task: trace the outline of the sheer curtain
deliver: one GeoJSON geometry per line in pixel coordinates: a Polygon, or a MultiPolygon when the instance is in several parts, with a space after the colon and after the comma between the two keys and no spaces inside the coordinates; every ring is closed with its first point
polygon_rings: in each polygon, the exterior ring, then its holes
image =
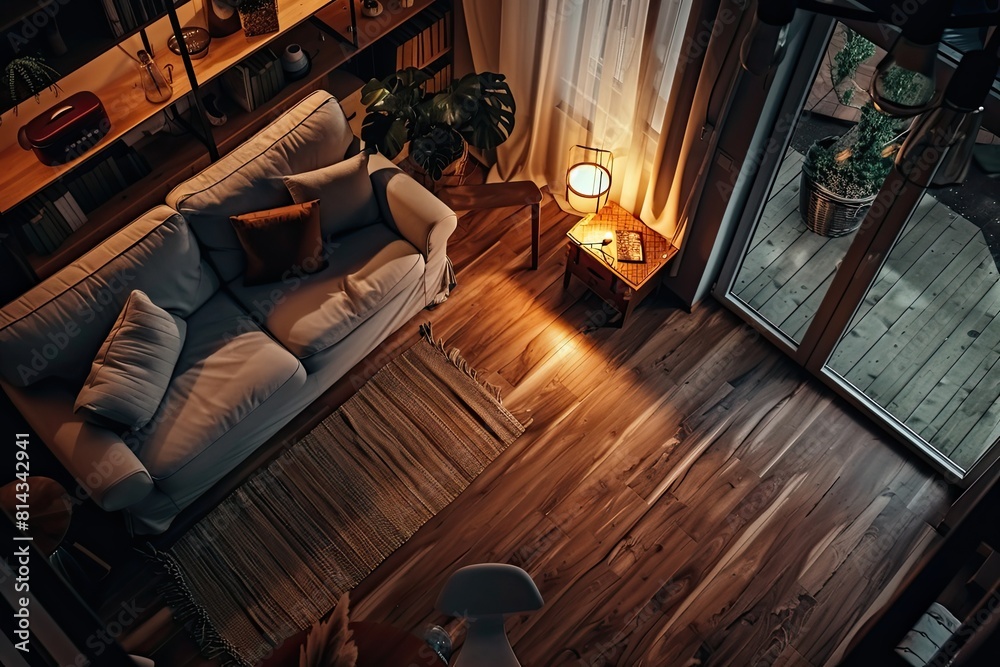
{"type": "Polygon", "coordinates": [[[692,24],[692,8],[699,0],[505,0],[501,3],[472,1],[464,4],[475,68],[505,73],[518,105],[515,131],[510,140],[498,149],[496,176],[504,181],[523,177],[548,186],[558,199],[562,196],[569,149],[576,143],[608,149],[615,153],[612,198],[671,239],[679,229],[677,215],[666,206],[671,197],[653,190],[672,187],[653,174],[671,140],[671,122],[687,123],[687,113],[674,121],[676,96],[672,97],[675,81],[698,58],[692,58],[692,43],[684,38],[692,24]]]}

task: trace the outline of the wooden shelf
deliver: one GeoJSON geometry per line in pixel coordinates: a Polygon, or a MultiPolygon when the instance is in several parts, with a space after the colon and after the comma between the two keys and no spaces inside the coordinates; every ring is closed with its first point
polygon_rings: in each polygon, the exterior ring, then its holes
{"type": "Polygon", "coordinates": [[[419,64],[418,69],[425,70],[431,69],[431,67],[440,61],[444,57],[450,54],[453,49],[449,46],[443,49],[424,62],[419,64]]]}
{"type": "MultiPolygon", "coordinates": [[[[272,44],[276,52],[293,42],[301,44],[312,59],[311,73],[299,81],[290,82],[277,96],[252,112],[233,110],[226,125],[211,129],[221,154],[226,154],[310,91],[324,88],[349,102],[358,96],[362,82],[354,76],[334,71],[359,51],[328,33],[331,28],[349,36],[350,12],[346,0],[281,0],[279,6],[279,32],[248,39],[242,32],[212,41],[207,57],[192,62],[198,86],[206,84],[260,48],[272,44]],[[315,14],[316,20],[306,23],[315,14]]],[[[29,253],[27,258],[40,279],[45,279],[163,200],[170,189],[210,164],[209,154],[202,143],[191,135],[181,137],[158,135],[138,147],[153,167],[152,172],[89,214],[87,223],[68,237],[57,250],[47,256],[29,253]]],[[[113,126],[99,144],[80,159],[58,167],[45,167],[33,155],[16,145],[0,150],[0,162],[4,170],[0,177],[0,211],[4,213],[98,155],[127,132],[193,91],[180,58],[164,50],[156,58],[162,68],[173,64],[174,94],[166,104],[148,104],[133,72],[94,91],[104,102],[113,126]]],[[[411,8],[401,8],[396,0],[388,0],[383,15],[373,20],[361,17],[359,0],[357,4],[361,50],[431,6],[436,0],[416,0],[411,8]]]]}
{"type": "Polygon", "coordinates": [[[227,107],[228,122],[224,125],[213,128],[214,137],[221,154],[227,153],[244,141],[248,136],[262,129],[272,120],[308,93],[323,87],[338,97],[345,96],[363,85],[362,81],[348,74],[336,72],[336,68],[344,63],[354,54],[353,49],[346,53],[339,43],[311,22],[306,22],[278,38],[272,45],[277,54],[293,42],[299,44],[311,59],[310,72],[302,79],[290,82],[273,98],[250,113],[234,104],[227,107]]]}
{"type": "MultiPolygon", "coordinates": [[[[361,13],[361,0],[353,0],[358,21],[358,49],[363,50],[395,29],[435,3],[438,0],[414,0],[412,7],[402,8],[398,0],[387,0],[383,2],[384,10],[380,16],[373,18],[364,17],[361,13]]],[[[348,0],[336,0],[316,13],[316,18],[344,37],[351,35],[350,27],[350,13],[348,0]]]]}
{"type": "MultiPolygon", "coordinates": [[[[173,97],[164,104],[151,104],[146,100],[139,84],[138,74],[133,71],[108,85],[92,91],[104,102],[111,124],[111,130],[84,158],[56,167],[43,166],[32,153],[25,151],[15,144],[0,151],[0,161],[5,171],[0,177],[0,212],[6,212],[72,170],[128,132],[192,90],[180,57],[164,49],[157,54],[157,64],[164,69],[168,63],[174,66],[173,97]]],[[[248,39],[241,31],[227,37],[213,40],[207,56],[193,63],[199,85],[206,83],[254,51],[262,47],[305,20],[326,4],[329,0],[283,0],[278,4],[280,32],[248,39]]]]}
{"type": "Polygon", "coordinates": [[[192,136],[156,136],[143,146],[137,146],[152,167],[152,171],[140,180],[88,214],[88,222],[67,237],[55,251],[47,255],[27,254],[28,259],[40,280],[44,279],[77,259],[103,240],[129,223],[143,213],[164,201],[166,195],[173,187],[210,164],[209,156],[200,142],[192,136]]]}

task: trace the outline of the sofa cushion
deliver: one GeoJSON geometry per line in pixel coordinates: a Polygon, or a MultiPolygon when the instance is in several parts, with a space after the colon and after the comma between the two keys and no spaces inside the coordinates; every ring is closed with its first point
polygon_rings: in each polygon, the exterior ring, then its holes
{"type": "Polygon", "coordinates": [[[137,219],[67,267],[61,270],[0,310],[0,376],[14,386],[24,387],[47,377],[61,377],[82,385],[92,362],[131,292],[137,289],[146,293],[154,303],[171,313],[185,318],[201,306],[220,287],[216,275],[203,261],[198,245],[184,218],[168,206],[158,206],[137,219]]]}
{"type": "Polygon", "coordinates": [[[187,327],[184,320],[161,309],[141,291],[135,290],[130,295],[119,317],[98,353],[75,403],[74,411],[92,423],[120,425],[132,430],[142,427],[152,418],[164,396],[183,345],[187,327]]]}
{"type": "Polygon", "coordinates": [[[328,93],[319,91],[306,97],[249,140],[195,176],[176,187],[167,196],[167,202],[185,215],[225,283],[232,280],[244,270],[244,254],[229,220],[230,216],[292,204],[292,199],[282,179],[286,175],[307,172],[342,161],[354,139],[345,115],[337,100],[328,93]]]}
{"type": "Polygon", "coordinates": [[[123,438],[146,467],[158,488],[167,493],[194,493],[232,468],[259,445],[251,437],[226,437],[235,427],[250,424],[260,428],[269,420],[282,415],[280,407],[298,392],[306,380],[301,363],[264,333],[226,294],[220,292],[188,319],[188,335],[169,388],[156,414],[147,426],[123,438]]]}
{"type": "Polygon", "coordinates": [[[244,285],[257,285],[275,282],[287,275],[316,273],[326,267],[320,221],[320,201],[315,200],[232,217],[231,221],[247,257],[247,264],[244,279],[244,285]]]}
{"type": "Polygon", "coordinates": [[[310,276],[295,277],[278,284],[256,287],[244,287],[240,279],[228,285],[233,294],[257,321],[299,359],[305,360],[340,341],[387,302],[407,287],[423,279],[424,261],[418,250],[380,222],[339,238],[335,246],[329,246],[329,268],[310,276]]]}
{"type": "Polygon", "coordinates": [[[363,152],[338,163],[308,172],[285,177],[284,181],[295,203],[319,200],[323,237],[327,239],[374,223],[379,220],[380,213],[368,171],[368,154],[363,152]]]}

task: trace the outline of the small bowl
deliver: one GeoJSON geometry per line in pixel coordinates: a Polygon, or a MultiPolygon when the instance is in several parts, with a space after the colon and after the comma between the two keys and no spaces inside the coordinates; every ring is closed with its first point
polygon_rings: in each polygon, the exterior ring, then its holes
{"type": "MultiPolygon", "coordinates": [[[[205,29],[200,27],[190,27],[181,29],[181,35],[187,47],[188,52],[192,60],[200,59],[206,56],[208,52],[211,39],[209,32],[205,29]]],[[[181,55],[180,47],[176,35],[172,35],[167,42],[168,49],[173,53],[179,56],[181,55]]]]}

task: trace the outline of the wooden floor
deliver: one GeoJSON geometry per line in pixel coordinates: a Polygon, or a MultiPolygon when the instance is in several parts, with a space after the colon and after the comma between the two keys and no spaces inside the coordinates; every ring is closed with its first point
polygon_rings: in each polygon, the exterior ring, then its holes
{"type": "MultiPolygon", "coordinates": [[[[449,246],[461,284],[445,305],[417,317],[284,433],[289,440],[350,393],[351,387],[416,338],[417,323],[431,320],[435,331],[503,389],[506,405],[530,427],[459,497],[376,570],[352,593],[352,618],[386,622],[418,633],[428,623],[446,624],[461,638],[460,626],[432,610],[445,577],[462,565],[486,561],[510,562],[528,569],[547,601],[542,611],[507,621],[516,652],[525,667],[560,665],[774,665],[797,666],[834,664],[845,639],[897,584],[903,573],[935,538],[933,529],[949,501],[947,489],[907,453],[714,301],[689,314],[671,305],[665,293],[641,305],[623,330],[601,326],[611,313],[577,284],[562,290],[565,233],[574,222],[548,199],[543,203],[541,263],[537,271],[528,270],[529,212],[496,211],[465,216],[449,246]]],[[[121,580],[103,612],[110,617],[123,600],[136,600],[144,610],[138,630],[124,642],[129,651],[150,653],[162,666],[206,665],[155,593],[155,577],[142,567],[121,580]]]]}
{"type": "MultiPolygon", "coordinates": [[[[1000,275],[980,228],[927,195],[921,202],[830,360],[830,367],[966,470],[1000,435],[1000,295],[1000,275]]],[[[832,239],[813,234],[802,224],[798,209],[799,173],[803,156],[791,150],[784,161],[734,288],[738,297],[798,342],[811,321],[853,236],[832,239]]]]}

